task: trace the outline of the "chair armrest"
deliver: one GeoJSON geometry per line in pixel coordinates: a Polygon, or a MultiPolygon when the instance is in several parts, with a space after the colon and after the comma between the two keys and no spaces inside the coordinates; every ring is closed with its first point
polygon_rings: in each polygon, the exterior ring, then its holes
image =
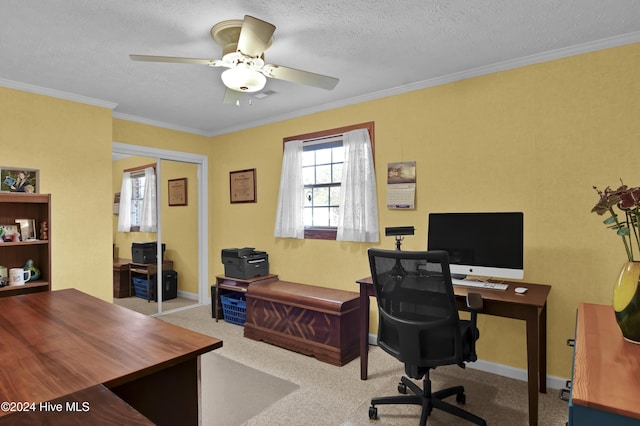
{"type": "Polygon", "coordinates": [[[466,303],[467,307],[471,312],[475,312],[476,313],[482,311],[483,307],[483,301],[482,296],[478,293],[468,293],[466,297],[466,303]]]}

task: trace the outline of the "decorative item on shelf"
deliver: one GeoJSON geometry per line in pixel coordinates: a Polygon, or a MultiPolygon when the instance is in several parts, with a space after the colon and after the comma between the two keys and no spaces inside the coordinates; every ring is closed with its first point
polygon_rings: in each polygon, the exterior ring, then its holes
{"type": "Polygon", "coordinates": [[[36,241],[35,220],[33,219],[15,219],[15,223],[20,224],[20,230],[22,241],[36,241]]]}
{"type": "Polygon", "coordinates": [[[23,285],[30,279],[31,275],[31,271],[20,268],[10,268],[9,273],[10,285],[14,286],[23,285]]]}
{"type": "Polygon", "coordinates": [[[0,242],[17,242],[21,241],[20,224],[16,223],[12,224],[0,224],[0,242]]]}
{"type": "Polygon", "coordinates": [[[47,221],[42,221],[40,227],[40,239],[43,240],[48,240],[48,225],[47,221]]]}
{"type": "Polygon", "coordinates": [[[4,266],[0,266],[0,287],[3,287],[9,284],[9,281],[8,268],[4,266]]]}
{"type": "Polygon", "coordinates": [[[627,254],[627,261],[623,264],[617,280],[614,286],[613,306],[617,322],[625,340],[633,343],[640,344],[640,287],[639,283],[640,277],[640,187],[629,188],[621,182],[621,186],[613,191],[609,186],[603,191],[593,186],[601,198],[591,211],[603,216],[607,212],[610,216],[603,221],[607,227],[616,231],[617,235],[621,237],[627,254]],[[620,218],[614,209],[615,205],[624,216],[620,218]]]}
{"type": "Polygon", "coordinates": [[[30,271],[30,278],[26,281],[32,281],[36,280],[40,277],[40,273],[39,269],[36,268],[35,265],[34,261],[32,259],[28,259],[25,264],[24,269],[30,271]]]}

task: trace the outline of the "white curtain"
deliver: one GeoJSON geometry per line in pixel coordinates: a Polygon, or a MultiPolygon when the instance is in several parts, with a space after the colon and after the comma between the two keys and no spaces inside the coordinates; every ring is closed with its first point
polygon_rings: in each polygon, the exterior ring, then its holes
{"type": "Polygon", "coordinates": [[[144,170],[145,176],[145,184],[142,207],[140,229],[141,232],[157,232],[157,230],[156,183],[155,169],[150,167],[144,170]]]}
{"type": "Polygon", "coordinates": [[[337,240],[363,242],[379,242],[377,202],[376,184],[372,150],[369,135],[367,129],[357,129],[343,134],[344,160],[340,202],[340,210],[338,219],[337,240]]]}
{"type": "Polygon", "coordinates": [[[304,206],[304,188],[302,172],[302,160],[303,146],[302,141],[290,141],[285,143],[282,166],[279,194],[274,234],[275,237],[304,239],[304,224],[303,220],[304,206]]]}
{"type": "Polygon", "coordinates": [[[119,216],[118,223],[118,232],[130,232],[131,224],[131,207],[132,189],[131,176],[130,172],[125,172],[123,176],[120,195],[119,216]]]}

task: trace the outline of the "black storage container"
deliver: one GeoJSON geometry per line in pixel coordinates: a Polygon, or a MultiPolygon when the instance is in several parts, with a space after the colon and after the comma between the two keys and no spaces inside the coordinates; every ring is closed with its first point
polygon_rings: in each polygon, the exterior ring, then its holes
{"type": "Polygon", "coordinates": [[[178,275],[176,270],[172,270],[168,271],[163,271],[162,292],[162,299],[163,301],[177,298],[178,275]]]}
{"type": "MultiPolygon", "coordinates": [[[[157,242],[132,242],[132,262],[141,264],[156,263],[157,261],[157,242]]],[[[165,254],[166,246],[163,242],[162,247],[162,253],[165,254]]]]}

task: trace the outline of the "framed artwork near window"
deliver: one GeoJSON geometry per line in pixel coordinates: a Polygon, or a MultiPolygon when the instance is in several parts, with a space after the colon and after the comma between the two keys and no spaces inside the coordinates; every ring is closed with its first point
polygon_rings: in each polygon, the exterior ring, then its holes
{"type": "Polygon", "coordinates": [[[179,178],[177,179],[172,179],[168,180],[168,194],[169,206],[185,206],[188,204],[187,197],[187,178],[179,178]]]}
{"type": "Polygon", "coordinates": [[[0,167],[0,191],[9,192],[34,193],[38,193],[39,179],[39,169],[13,168],[0,167]]]}
{"type": "Polygon", "coordinates": [[[256,203],[256,168],[252,169],[240,170],[230,172],[230,203],[256,203]]]}

